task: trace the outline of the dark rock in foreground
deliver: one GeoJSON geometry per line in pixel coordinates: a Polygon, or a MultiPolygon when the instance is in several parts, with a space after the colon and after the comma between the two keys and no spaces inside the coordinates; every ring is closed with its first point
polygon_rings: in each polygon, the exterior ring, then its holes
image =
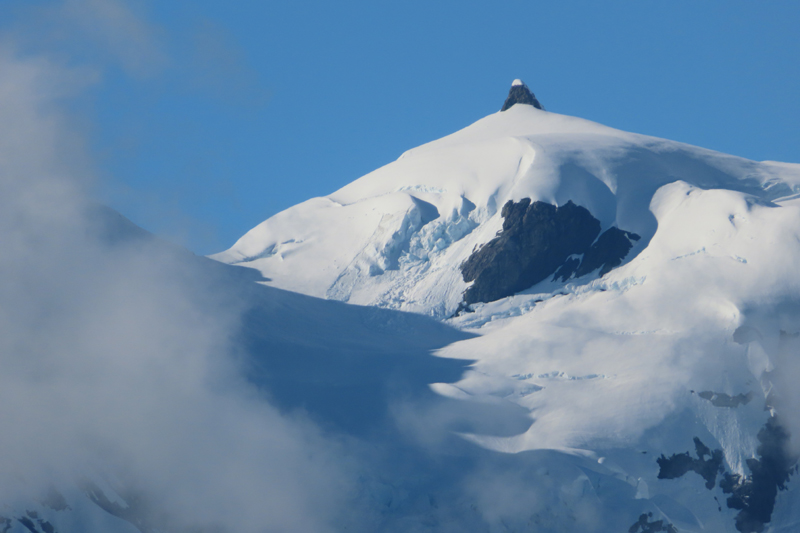
{"type": "MultiPolygon", "coordinates": [[[[773,415],[758,433],[757,437],[760,443],[756,451],[758,458],[750,458],[745,461],[751,473],[748,477],[725,472],[719,484],[723,492],[731,495],[727,500],[727,507],[740,511],[735,518],[736,529],[742,533],[760,533],[764,531],[765,525],[770,522],[774,508],[778,490],[784,490],[791,474],[796,471],[798,458],[789,449],[790,434],[779,423],[773,415]]],[[[691,471],[698,473],[706,480],[706,488],[713,489],[717,473],[724,473],[723,456],[721,450],[710,451],[696,436],[694,440],[698,458],[694,459],[688,453],[676,454],[667,459],[663,454],[657,461],[660,468],[658,479],[675,479],[691,471]]]]}
{"type": "Polygon", "coordinates": [[[778,490],[784,490],[791,474],[795,469],[798,458],[789,451],[789,433],[777,421],[774,415],[759,432],[757,437],[760,442],[756,452],[759,458],[750,458],[745,461],[752,475],[743,478],[737,474],[726,473],[720,484],[724,493],[731,494],[727,501],[727,507],[740,510],[736,517],[736,529],[743,533],[761,533],[764,529],[764,525],[770,521],[774,508],[778,490]]]}

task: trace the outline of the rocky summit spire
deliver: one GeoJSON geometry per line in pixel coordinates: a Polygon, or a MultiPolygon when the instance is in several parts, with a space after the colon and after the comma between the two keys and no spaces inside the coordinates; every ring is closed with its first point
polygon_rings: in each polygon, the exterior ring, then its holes
{"type": "Polygon", "coordinates": [[[501,111],[505,111],[516,104],[524,104],[531,105],[538,109],[544,110],[544,108],[536,98],[534,94],[530,90],[525,83],[518,79],[515,79],[512,84],[509,94],[501,110],[501,111]]]}

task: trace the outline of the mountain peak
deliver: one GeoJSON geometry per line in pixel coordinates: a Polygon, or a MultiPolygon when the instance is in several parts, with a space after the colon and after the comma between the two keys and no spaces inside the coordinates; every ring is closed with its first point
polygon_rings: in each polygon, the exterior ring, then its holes
{"type": "Polygon", "coordinates": [[[512,83],[507,99],[505,101],[501,111],[505,111],[516,104],[524,104],[531,105],[538,109],[544,110],[544,108],[523,81],[519,79],[515,79],[512,83]]]}

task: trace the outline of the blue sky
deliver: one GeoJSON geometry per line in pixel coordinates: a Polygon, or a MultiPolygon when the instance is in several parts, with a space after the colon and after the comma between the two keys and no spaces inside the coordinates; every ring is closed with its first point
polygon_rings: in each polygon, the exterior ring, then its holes
{"type": "Polygon", "coordinates": [[[221,251],[256,224],[279,211],[311,197],[327,194],[399,156],[403,151],[455,131],[499,109],[514,78],[523,78],[548,110],[587,118],[621,129],[677,140],[753,159],[800,162],[800,31],[800,3],[791,1],[616,1],[402,2],[240,1],[4,0],[0,15],[6,34],[14,34],[21,53],[44,56],[87,72],[87,87],[68,101],[100,179],[96,194],[138,224],[202,254],[221,251]]]}

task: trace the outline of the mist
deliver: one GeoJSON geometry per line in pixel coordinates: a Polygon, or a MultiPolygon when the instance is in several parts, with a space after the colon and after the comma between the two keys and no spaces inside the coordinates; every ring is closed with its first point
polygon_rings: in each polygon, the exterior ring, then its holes
{"type": "MultiPolygon", "coordinates": [[[[95,175],[79,118],[70,115],[68,102],[99,80],[97,66],[72,66],[43,54],[26,54],[10,36],[0,46],[0,242],[4,243],[0,261],[0,414],[5,428],[0,437],[0,497],[6,504],[44,494],[49,487],[70,488],[83,483],[113,482],[145,523],[175,530],[216,527],[242,531],[325,531],[348,490],[338,446],[300,414],[281,414],[243,376],[241,350],[235,339],[248,304],[235,296],[191,254],[127,227],[123,218],[94,203],[95,175]]],[[[121,44],[124,62],[143,68],[121,44]]],[[[104,8],[124,8],[116,2],[92,2],[104,8]]],[[[112,18],[119,24],[119,9],[112,18]]]]}
{"type": "Polygon", "coordinates": [[[23,54],[11,39],[0,48],[0,237],[4,247],[0,265],[0,416],[8,429],[0,437],[0,502],[21,514],[55,488],[80,518],[71,529],[86,529],[88,520],[109,519],[98,529],[184,531],[488,531],[503,520],[525,521],[545,498],[534,490],[513,507],[498,489],[508,483],[508,497],[521,482],[512,457],[481,449],[457,436],[458,431],[510,435],[524,431],[531,423],[524,410],[510,404],[472,404],[436,396],[429,383],[458,381],[470,362],[432,357],[433,350],[472,336],[421,316],[320,300],[257,286],[244,269],[217,264],[157,238],[93,199],[101,184],[83,133],[83,119],[70,114],[69,102],[100,81],[99,66],[68,66],[42,54],[23,54]],[[113,519],[91,501],[124,519],[113,519]]]}
{"type": "Polygon", "coordinates": [[[428,383],[458,380],[468,362],[433,358],[430,351],[470,336],[417,315],[326,302],[257,286],[243,269],[218,264],[151,235],[94,199],[104,184],[88,142],[90,125],[73,105],[102,81],[104,68],[116,61],[135,76],[148,75],[167,61],[151,41],[138,47],[153,32],[119,1],[51,3],[27,22],[63,26],[55,34],[73,44],[115,36],[105,55],[82,64],[7,33],[0,48],[0,278],[0,417],[6,429],[0,435],[0,499],[7,514],[22,514],[55,490],[74,512],[75,524],[54,524],[60,529],[83,529],[102,516],[101,530],[139,531],[404,531],[431,512],[432,493],[439,494],[438,516],[455,527],[482,530],[485,525],[476,511],[463,514],[474,499],[475,485],[464,482],[461,468],[477,468],[482,451],[454,436],[453,431],[488,426],[506,433],[528,427],[524,413],[488,407],[476,415],[458,402],[437,399],[428,383]],[[94,28],[71,42],[75,17],[94,28]]]}

